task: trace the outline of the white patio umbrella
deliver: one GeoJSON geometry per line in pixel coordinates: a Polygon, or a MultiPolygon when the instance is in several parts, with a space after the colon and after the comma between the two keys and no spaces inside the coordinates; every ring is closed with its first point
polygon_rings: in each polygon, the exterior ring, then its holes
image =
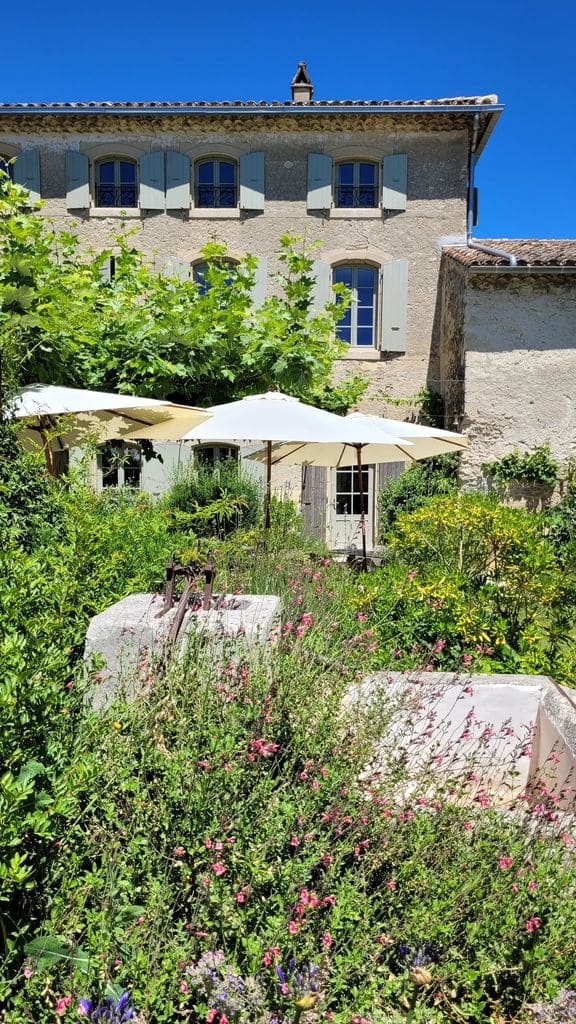
{"type": "Polygon", "coordinates": [[[139,396],[85,390],[51,385],[34,384],[24,388],[7,402],[4,414],[6,419],[26,419],[25,436],[42,444],[49,471],[53,470],[48,434],[53,434],[60,449],[81,444],[92,436],[101,442],[115,438],[125,438],[135,429],[166,421],[174,425],[178,421],[186,430],[194,423],[198,424],[209,418],[211,413],[205,410],[139,396]],[[62,433],[58,434],[58,425],[62,425],[62,433]]]}
{"type": "Polygon", "coordinates": [[[281,463],[340,468],[351,464],[351,448],[355,449],[360,503],[360,526],[362,542],[363,562],[365,569],[367,564],[366,541],[365,502],[363,489],[362,464],[401,461],[414,461],[451,451],[463,450],[467,443],[465,436],[456,433],[418,424],[411,424],[359,413],[353,413],[341,419],[345,428],[338,437],[323,443],[288,443],[275,445],[270,457],[260,452],[255,453],[249,457],[262,462],[265,456],[272,466],[281,463]]]}
{"type": "MultiPolygon", "coordinates": [[[[361,449],[366,445],[374,445],[378,450],[379,461],[389,460],[389,452],[397,441],[393,436],[387,439],[386,433],[370,424],[355,424],[351,419],[318,409],[280,392],[269,392],[262,395],[250,396],[235,402],[211,407],[211,420],[181,434],[168,421],[130,434],[134,438],[185,440],[262,442],[267,446],[261,460],[266,462],[265,529],[270,525],[271,470],[273,459],[272,444],[279,442],[290,442],[288,448],[297,450],[304,445],[311,450],[333,444],[335,439],[342,438],[343,444],[356,448],[361,467],[361,449]]],[[[363,531],[364,553],[365,558],[365,536],[363,531]]],[[[361,506],[363,501],[361,490],[361,506]]]]}

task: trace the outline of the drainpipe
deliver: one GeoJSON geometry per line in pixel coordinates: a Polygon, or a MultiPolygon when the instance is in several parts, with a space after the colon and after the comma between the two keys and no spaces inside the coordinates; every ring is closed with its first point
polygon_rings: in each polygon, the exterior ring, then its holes
{"type": "Polygon", "coordinates": [[[515,255],[507,251],[497,248],[488,246],[472,238],[474,223],[474,178],[476,158],[476,151],[479,128],[479,113],[474,114],[474,120],[469,162],[467,217],[466,243],[468,248],[477,250],[506,259],[511,267],[517,266],[517,259],[515,255]]]}

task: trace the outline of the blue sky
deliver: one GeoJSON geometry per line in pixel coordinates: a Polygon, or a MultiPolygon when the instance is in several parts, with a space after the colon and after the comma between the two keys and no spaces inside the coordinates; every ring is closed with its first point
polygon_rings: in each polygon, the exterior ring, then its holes
{"type": "Polygon", "coordinates": [[[22,13],[18,4],[6,4],[3,11],[2,101],[30,101],[112,99],[288,99],[290,81],[298,60],[307,60],[317,98],[417,98],[496,93],[507,107],[479,164],[480,218],[477,237],[576,237],[576,79],[573,72],[576,37],[576,3],[572,0],[502,0],[498,3],[470,4],[448,0],[391,4],[335,2],[265,4],[260,1],[245,6],[227,1],[160,4],[150,1],[105,5],[56,0],[53,4],[31,0],[22,13]]]}

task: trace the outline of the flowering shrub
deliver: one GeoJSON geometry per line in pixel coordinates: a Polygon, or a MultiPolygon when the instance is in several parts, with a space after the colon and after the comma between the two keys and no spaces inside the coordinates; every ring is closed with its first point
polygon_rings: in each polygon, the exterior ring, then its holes
{"type": "MultiPolygon", "coordinates": [[[[41,724],[50,750],[64,741],[61,790],[53,772],[53,792],[66,794],[46,836],[41,895],[26,901],[27,919],[12,939],[2,977],[6,1024],[69,1024],[123,1013],[143,1024],[171,1024],[180,1019],[196,1024],[294,1024],[300,1018],[338,1024],[386,1024],[390,1021],[520,1021],[530,1005],[550,1004],[575,976],[576,889],[573,821],[558,808],[559,796],[542,778],[523,792],[514,773],[518,757],[527,757],[531,738],[477,719],[472,706],[455,734],[452,711],[443,721],[418,676],[407,677],[402,692],[387,690],[369,705],[343,705],[344,694],[374,666],[403,663],[391,649],[402,642],[402,630],[414,629],[414,643],[439,666],[460,641],[458,632],[432,633],[433,616],[445,614],[446,632],[460,606],[452,565],[445,584],[429,568],[412,524],[410,564],[399,562],[384,573],[359,576],[310,551],[289,527],[290,549],[276,550],[246,532],[219,545],[219,590],[281,593],[284,620],[262,662],[253,652],[199,638],[155,680],[147,700],[117,704],[97,717],[66,689],[68,662],[47,678],[61,681],[52,724],[47,707],[41,724]],[[397,610],[410,593],[416,627],[397,610]],[[432,580],[445,596],[425,590],[432,580]],[[383,580],[398,586],[386,597],[383,580]],[[392,729],[395,742],[380,741],[392,729]]],[[[166,534],[145,505],[138,516],[125,515],[133,542],[141,529],[158,539],[142,568],[130,551],[119,568],[97,562],[106,540],[86,541],[78,554],[86,579],[69,583],[76,595],[84,585],[83,610],[161,569],[166,534]]],[[[110,512],[110,532],[108,544],[121,552],[121,513],[110,512]]],[[[465,678],[455,700],[474,698],[465,678]]],[[[76,519],[95,525],[89,505],[76,519]]],[[[25,898],[24,884],[13,881],[11,893],[25,898]]],[[[465,643],[457,654],[459,663],[474,647],[465,643]]],[[[516,577],[501,573],[499,584],[516,577]]]]}

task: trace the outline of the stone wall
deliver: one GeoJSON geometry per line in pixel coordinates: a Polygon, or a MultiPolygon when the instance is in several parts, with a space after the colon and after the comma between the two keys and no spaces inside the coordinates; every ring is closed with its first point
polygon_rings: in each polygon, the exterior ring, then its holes
{"type": "Polygon", "coordinates": [[[250,131],[240,122],[221,130],[207,130],[206,126],[166,130],[164,121],[135,124],[109,121],[88,132],[79,121],[59,131],[48,129],[47,122],[39,122],[36,134],[1,131],[0,147],[39,147],[44,215],[51,218],[56,228],[73,229],[85,245],[106,249],[121,225],[120,217],[107,216],[102,209],[71,212],[66,209],[65,152],[73,148],[89,152],[97,145],[100,155],[108,147],[111,155],[124,144],[146,153],[153,149],[176,149],[195,157],[213,154],[236,155],[257,149],[265,151],[266,201],[264,213],[216,210],[166,211],[128,210],[128,226],[140,228],[135,243],[146,253],[173,256],[194,262],[207,241],[223,241],[234,256],[248,252],[269,258],[269,278],[279,268],[275,258],[280,236],[287,233],[322,242],[318,257],[329,263],[346,259],[372,261],[380,265],[399,258],[409,260],[407,353],[392,355],[371,351],[358,358],[352,352],[335,368],[338,379],[350,372],[361,372],[370,378],[369,404],[363,406],[373,412],[386,412],[386,393],[407,398],[429,382],[441,238],[462,236],[465,226],[468,132],[456,119],[442,131],[426,129],[425,123],[394,124],[366,118],[329,125],[332,130],[280,130],[264,122],[250,131]],[[335,159],[372,157],[378,161],[394,151],[408,154],[408,202],[406,211],[385,213],[380,210],[331,210],[328,215],[306,212],[307,156],[309,152],[328,153],[335,159]]]}
{"type": "MultiPolygon", "coordinates": [[[[562,464],[576,457],[576,275],[512,273],[505,271],[501,274],[468,273],[464,322],[464,353],[465,385],[460,426],[468,434],[469,446],[462,463],[462,483],[476,487],[483,479],[481,463],[498,459],[515,448],[525,451],[549,442],[554,457],[562,464]]],[[[452,290],[449,304],[456,305],[457,298],[452,290]]]]}

